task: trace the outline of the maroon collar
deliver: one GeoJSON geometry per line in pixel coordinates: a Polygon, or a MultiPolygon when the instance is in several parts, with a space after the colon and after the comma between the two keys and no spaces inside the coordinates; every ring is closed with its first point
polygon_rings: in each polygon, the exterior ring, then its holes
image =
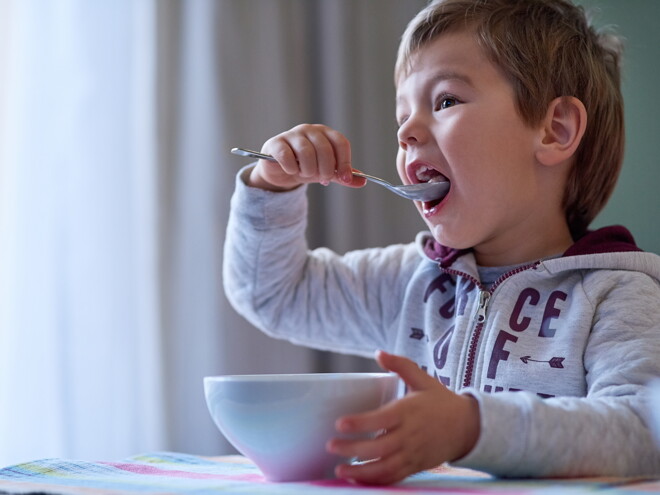
{"type": "Polygon", "coordinates": [[[443,267],[448,267],[452,265],[455,260],[464,254],[470,251],[470,249],[459,250],[445,246],[439,243],[432,237],[429,236],[424,239],[423,251],[429,258],[439,263],[443,267]]]}
{"type": "Polygon", "coordinates": [[[624,226],[616,225],[617,226],[604,227],[594,231],[589,231],[582,237],[575,242],[562,256],[570,256],[622,252],[636,252],[643,251],[636,244],[632,235],[624,226]]]}
{"type": "MultiPolygon", "coordinates": [[[[563,257],[581,255],[622,252],[637,252],[642,251],[635,243],[633,236],[624,226],[616,225],[617,226],[604,227],[594,231],[589,231],[564,252],[563,257]]],[[[450,267],[457,258],[470,251],[470,249],[459,250],[447,247],[439,243],[429,236],[424,241],[423,250],[429,258],[437,262],[443,267],[450,267]]]]}

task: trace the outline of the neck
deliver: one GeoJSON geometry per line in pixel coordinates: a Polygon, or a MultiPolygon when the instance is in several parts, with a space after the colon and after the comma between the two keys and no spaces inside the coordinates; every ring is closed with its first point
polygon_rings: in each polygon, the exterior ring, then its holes
{"type": "Polygon", "coordinates": [[[563,218],[555,223],[539,222],[535,229],[517,229],[506,239],[495,239],[474,248],[475,257],[478,264],[485,267],[494,266],[510,266],[534,261],[564,253],[574,242],[567,224],[563,218]]]}

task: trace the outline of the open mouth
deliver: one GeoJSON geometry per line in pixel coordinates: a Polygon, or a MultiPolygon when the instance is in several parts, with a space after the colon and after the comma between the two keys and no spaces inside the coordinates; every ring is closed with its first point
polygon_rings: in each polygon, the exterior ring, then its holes
{"type": "MultiPolygon", "coordinates": [[[[408,173],[413,176],[411,177],[415,183],[444,182],[449,182],[448,178],[437,170],[427,165],[420,165],[411,170],[408,173]]],[[[445,195],[435,200],[423,202],[423,209],[425,213],[432,213],[435,207],[443,200],[446,195],[445,195]]]]}

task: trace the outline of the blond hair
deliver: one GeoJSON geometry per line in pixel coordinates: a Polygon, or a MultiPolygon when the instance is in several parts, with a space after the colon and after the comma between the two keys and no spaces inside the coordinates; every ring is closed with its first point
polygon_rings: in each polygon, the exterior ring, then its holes
{"type": "Polygon", "coordinates": [[[615,35],[597,31],[591,26],[583,9],[565,0],[439,0],[431,3],[410,22],[402,37],[395,69],[396,81],[410,69],[411,58],[421,48],[445,32],[466,29],[474,31],[478,42],[486,55],[508,78],[514,89],[518,111],[528,126],[541,123],[551,101],[560,96],[575,96],[585,105],[588,117],[587,127],[567,181],[563,204],[569,226],[574,239],[580,237],[605,205],[615,186],[623,160],[624,137],[623,102],[620,87],[620,64],[622,43],[615,35]]]}

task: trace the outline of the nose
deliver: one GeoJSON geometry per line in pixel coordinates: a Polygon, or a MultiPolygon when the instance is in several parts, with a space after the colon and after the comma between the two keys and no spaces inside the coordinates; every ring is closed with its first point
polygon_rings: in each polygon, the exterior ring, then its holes
{"type": "Polygon", "coordinates": [[[397,135],[399,145],[403,150],[407,150],[411,146],[421,145],[425,140],[428,132],[427,128],[424,124],[421,116],[415,115],[411,115],[406,119],[404,123],[400,125],[397,135]]]}

